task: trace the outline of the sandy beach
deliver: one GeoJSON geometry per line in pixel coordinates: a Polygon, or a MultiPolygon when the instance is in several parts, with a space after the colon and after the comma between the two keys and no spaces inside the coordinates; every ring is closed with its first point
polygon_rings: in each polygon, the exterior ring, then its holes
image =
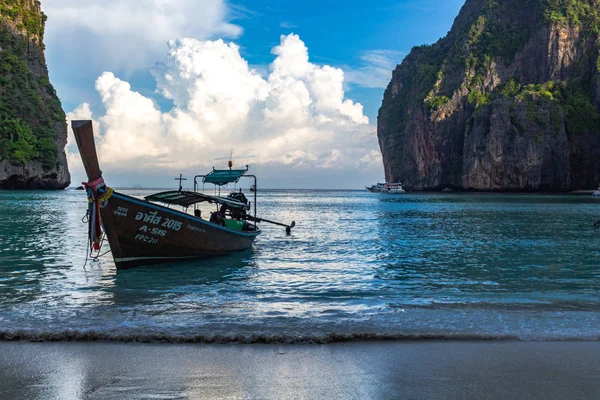
{"type": "Polygon", "coordinates": [[[201,399],[546,399],[600,399],[600,342],[374,342],[319,345],[205,345],[0,342],[0,399],[98,399],[184,398],[201,399]]]}

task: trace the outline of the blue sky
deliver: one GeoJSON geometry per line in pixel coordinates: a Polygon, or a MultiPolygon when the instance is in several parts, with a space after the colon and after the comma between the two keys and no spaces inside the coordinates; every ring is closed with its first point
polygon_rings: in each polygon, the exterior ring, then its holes
{"type": "MultiPolygon", "coordinates": [[[[174,107],[173,98],[157,92],[156,63],[163,62],[169,51],[166,41],[189,37],[204,41],[220,39],[237,44],[242,58],[268,81],[269,67],[276,57],[271,51],[282,42],[282,35],[296,34],[308,50],[310,61],[316,68],[330,66],[344,71],[344,97],[362,105],[373,131],[385,86],[391,77],[391,70],[413,46],[434,42],[446,34],[464,1],[460,0],[411,0],[366,2],[357,0],[337,1],[330,0],[294,2],[279,0],[250,0],[242,3],[219,0],[194,1],[190,0],[155,0],[148,4],[165,3],[153,10],[139,9],[139,2],[131,2],[131,9],[126,5],[130,0],[81,1],[71,0],[44,0],[41,6],[48,15],[46,43],[46,55],[51,79],[68,114],[86,102],[95,119],[104,115],[110,107],[95,87],[95,82],[103,72],[110,71],[117,80],[129,83],[131,90],[153,100],[158,108],[166,114],[174,107]],[[175,15],[168,7],[176,4],[184,9],[175,15]]],[[[380,180],[383,176],[382,167],[372,169],[363,179],[380,180]]],[[[349,182],[338,182],[340,187],[359,186],[349,182]]],[[[107,131],[110,127],[105,120],[100,129],[107,131]]],[[[121,167],[119,176],[128,176],[121,167]]],[[[314,160],[320,156],[311,155],[307,160],[314,160]]],[[[273,187],[280,183],[274,176],[273,187]]],[[[75,174],[81,173],[74,166],[75,174]]],[[[121,183],[128,183],[125,177],[121,183]]]]}
{"type": "MultiPolygon", "coordinates": [[[[256,0],[245,2],[242,10],[251,10],[247,12],[241,11],[242,19],[236,21],[245,28],[244,34],[238,41],[243,48],[243,52],[253,64],[268,64],[273,60],[268,51],[278,42],[279,34],[297,33],[306,43],[313,62],[343,67],[348,66],[358,68],[363,65],[360,56],[367,51],[378,49],[393,50],[406,54],[415,46],[433,43],[446,34],[464,1],[460,0],[409,0],[399,1],[381,0],[373,2],[356,0],[342,1],[326,0],[322,1],[310,0],[299,2],[291,2],[283,0],[256,0]]],[[[364,105],[368,117],[374,121],[383,95],[383,88],[364,89],[352,84],[349,95],[364,105]]],[[[399,57],[397,63],[402,62],[399,57]]]]}

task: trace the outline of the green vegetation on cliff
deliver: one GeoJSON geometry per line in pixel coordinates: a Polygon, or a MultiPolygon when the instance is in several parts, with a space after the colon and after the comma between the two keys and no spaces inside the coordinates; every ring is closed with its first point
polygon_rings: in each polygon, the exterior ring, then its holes
{"type": "MultiPolygon", "coordinates": [[[[455,40],[451,45],[450,40],[455,38],[448,37],[431,46],[423,46],[413,49],[414,55],[404,67],[416,69],[410,75],[416,77],[410,81],[420,86],[420,91],[431,112],[435,112],[442,106],[448,103],[453,93],[444,89],[445,70],[450,66],[463,65],[465,77],[462,87],[467,90],[466,100],[476,108],[488,106],[500,94],[514,102],[523,101],[533,95],[536,99],[551,100],[564,106],[568,118],[567,131],[596,127],[598,114],[593,104],[592,81],[592,74],[588,72],[583,78],[568,85],[553,81],[535,85],[521,85],[515,77],[490,90],[489,81],[493,63],[509,65],[540,25],[528,23],[527,16],[518,16],[515,11],[527,6],[531,13],[540,15],[543,23],[549,25],[564,24],[582,29],[584,36],[591,37],[597,41],[600,34],[600,10],[597,0],[514,0],[498,1],[479,1],[478,16],[474,23],[461,25],[462,20],[455,23],[455,32],[464,40],[455,40]],[[549,87],[559,91],[553,94],[549,87]]],[[[600,56],[596,67],[600,72],[600,56]]],[[[407,93],[412,88],[406,87],[407,93]]]]}
{"type": "Polygon", "coordinates": [[[35,10],[31,10],[28,5],[32,0],[3,0],[0,4],[0,23],[7,22],[13,22],[18,30],[22,31],[26,31],[29,37],[35,37],[39,38],[39,44],[43,42],[45,24],[46,20],[46,15],[35,10]]]}
{"type": "MultiPolygon", "coordinates": [[[[541,105],[547,103],[556,113],[560,109],[564,110],[565,116],[566,132],[575,135],[588,131],[600,131],[600,116],[590,99],[591,95],[580,79],[575,79],[569,82],[550,81],[543,84],[532,84],[521,86],[514,78],[493,93],[491,97],[503,96],[510,100],[526,103],[531,119],[537,122],[545,120],[544,115],[545,111],[541,105]]],[[[554,126],[560,119],[558,115],[550,115],[554,126]]],[[[558,131],[561,127],[553,126],[554,131],[558,131]]]]}
{"type": "Polygon", "coordinates": [[[575,26],[584,27],[588,33],[600,34],[600,12],[597,0],[546,0],[544,12],[545,19],[547,23],[566,23],[575,26]]]}
{"type": "Polygon", "coordinates": [[[419,59],[419,69],[413,73],[422,84],[421,90],[431,109],[435,110],[439,107],[440,89],[442,98],[453,94],[443,92],[444,71],[448,65],[453,66],[460,64],[464,67],[467,78],[465,86],[469,93],[468,101],[477,107],[488,105],[490,98],[489,94],[481,89],[483,85],[486,73],[490,68],[491,64],[497,60],[503,60],[508,63],[512,62],[518,51],[522,49],[537,27],[522,20],[522,16],[514,15],[514,10],[525,5],[541,13],[540,5],[542,0],[511,0],[499,1],[488,0],[480,2],[477,12],[478,16],[473,24],[463,21],[457,21],[453,29],[456,36],[442,39],[434,45],[415,48],[419,59]],[[420,51],[424,48],[428,48],[427,54],[420,51]],[[423,64],[428,67],[424,71],[423,64]]]}
{"type": "Polygon", "coordinates": [[[39,12],[25,7],[32,1],[20,0],[4,0],[0,6],[0,67],[0,160],[7,159],[16,164],[24,164],[30,160],[41,160],[45,168],[55,168],[58,158],[58,150],[55,139],[57,123],[64,122],[65,116],[58,98],[48,78],[41,46],[44,29],[45,16],[39,12]],[[13,32],[12,26],[20,31],[24,28],[27,32],[26,36],[13,32]],[[39,48],[36,42],[34,36],[39,38],[39,48]],[[34,39],[36,43],[29,42],[34,39]]]}

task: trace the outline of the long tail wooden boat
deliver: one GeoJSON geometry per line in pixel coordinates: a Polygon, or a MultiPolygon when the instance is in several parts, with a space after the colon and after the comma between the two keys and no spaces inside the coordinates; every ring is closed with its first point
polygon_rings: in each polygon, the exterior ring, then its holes
{"type": "MultiPolygon", "coordinates": [[[[255,222],[272,222],[256,217],[256,193],[254,197],[254,215],[250,214],[250,204],[242,193],[233,193],[226,197],[212,196],[197,192],[197,179],[202,178],[203,182],[223,186],[245,177],[253,178],[256,186],[256,176],[246,174],[247,170],[232,170],[218,170],[214,170],[206,175],[197,175],[194,180],[194,191],[171,191],[158,193],[141,200],[115,191],[104,183],[97,156],[91,121],[73,121],[72,126],[83,163],[89,182],[84,183],[88,196],[89,204],[88,216],[89,224],[90,251],[99,251],[101,245],[103,228],[117,268],[122,269],[145,265],[217,257],[244,250],[250,247],[261,231],[255,222]],[[208,221],[201,218],[195,206],[204,202],[217,205],[217,209],[208,221]],[[156,203],[182,206],[184,211],[178,211],[156,203]],[[195,216],[185,212],[189,206],[194,206],[195,216]]],[[[288,225],[276,223],[285,226],[288,232],[296,223],[288,225]]]]}

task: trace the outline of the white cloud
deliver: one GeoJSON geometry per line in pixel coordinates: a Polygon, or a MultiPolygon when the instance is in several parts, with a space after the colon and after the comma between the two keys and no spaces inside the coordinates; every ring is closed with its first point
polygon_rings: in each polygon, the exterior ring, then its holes
{"type": "Polygon", "coordinates": [[[242,32],[242,28],[227,22],[229,11],[225,0],[105,0],[96,2],[81,0],[44,0],[43,9],[49,18],[46,36],[48,46],[67,55],[71,61],[84,64],[86,60],[95,65],[111,66],[116,69],[133,70],[148,66],[164,52],[165,42],[174,37],[194,37],[204,39],[215,37],[238,37],[242,32]]]}
{"type": "Polygon", "coordinates": [[[392,50],[372,50],[366,52],[360,57],[362,64],[359,68],[347,67],[343,67],[346,74],[346,81],[360,87],[373,88],[386,88],[391,80],[392,72],[395,68],[402,60],[405,54],[403,52],[392,50]]]}
{"type": "MultiPolygon", "coordinates": [[[[252,164],[269,176],[290,176],[296,174],[319,176],[326,182],[328,171],[336,171],[333,176],[344,170],[363,172],[379,175],[381,168],[375,129],[364,115],[362,105],[345,98],[343,87],[344,73],[341,69],[313,64],[309,61],[307,48],[297,35],[281,36],[281,43],[271,51],[276,57],[270,67],[269,77],[264,78],[241,57],[238,46],[221,40],[211,41],[185,39],[169,42],[169,51],[166,60],[151,71],[157,82],[157,92],[173,101],[174,108],[165,113],[150,99],[133,90],[129,84],[109,72],[103,73],[95,83],[107,113],[98,118],[97,148],[104,172],[144,171],[150,174],[170,174],[192,169],[203,172],[215,165],[224,167],[225,161],[214,161],[234,150],[237,165],[252,164]]],[[[92,117],[88,107],[84,104],[68,115],[68,119],[92,117]]]]}
{"type": "Polygon", "coordinates": [[[297,28],[298,26],[288,21],[283,21],[279,23],[280,28],[286,29],[290,29],[297,28]]]}

